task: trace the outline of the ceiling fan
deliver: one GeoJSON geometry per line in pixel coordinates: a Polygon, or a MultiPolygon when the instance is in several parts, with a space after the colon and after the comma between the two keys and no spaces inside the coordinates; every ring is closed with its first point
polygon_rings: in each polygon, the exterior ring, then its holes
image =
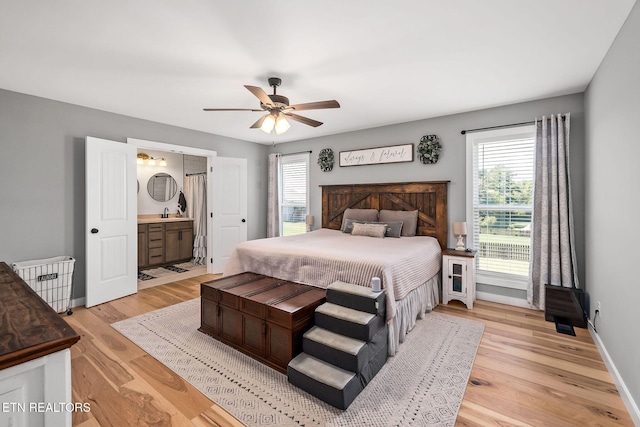
{"type": "Polygon", "coordinates": [[[277,94],[276,89],[281,83],[281,79],[276,77],[272,77],[268,79],[269,86],[273,87],[273,94],[269,95],[260,87],[245,85],[248,90],[260,100],[260,109],[247,109],[227,108],[223,109],[213,108],[205,108],[204,111],[266,111],[267,113],[255,122],[250,128],[259,128],[266,133],[270,133],[274,130],[279,135],[284,133],[291,127],[286,118],[314,127],[322,125],[324,123],[293,113],[295,111],[336,108],[340,108],[340,104],[335,100],[322,101],[290,105],[287,97],[277,94]]]}

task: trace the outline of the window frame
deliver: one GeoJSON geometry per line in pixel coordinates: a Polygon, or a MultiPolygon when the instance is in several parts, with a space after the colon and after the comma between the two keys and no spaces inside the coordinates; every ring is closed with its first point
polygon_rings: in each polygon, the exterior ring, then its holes
{"type": "MultiPolygon", "coordinates": [[[[283,166],[288,163],[297,163],[301,161],[305,163],[306,197],[305,204],[305,216],[309,214],[309,191],[310,187],[309,183],[310,161],[310,153],[308,152],[288,155],[281,155],[278,164],[278,198],[279,220],[279,236],[283,236],[283,218],[284,216],[282,208],[292,206],[294,207],[299,205],[284,204],[284,199],[283,195],[284,191],[283,180],[283,166]]],[[[306,231],[306,220],[305,222],[305,233],[306,231]]]]}
{"type": "MultiPolygon", "coordinates": [[[[520,125],[497,129],[470,132],[466,133],[466,221],[472,226],[468,227],[471,231],[466,238],[466,246],[472,248],[477,248],[474,233],[474,187],[475,189],[474,181],[476,177],[474,175],[474,146],[478,143],[485,143],[505,141],[512,139],[519,139],[532,138],[535,145],[536,131],[536,127],[534,123],[529,125],[520,125]]],[[[526,290],[528,285],[528,275],[526,276],[508,273],[491,272],[478,269],[478,261],[476,264],[476,282],[485,284],[514,289],[526,290]]],[[[532,168],[535,169],[535,148],[532,168]]],[[[533,210],[532,212],[532,227],[533,225],[533,210]]]]}

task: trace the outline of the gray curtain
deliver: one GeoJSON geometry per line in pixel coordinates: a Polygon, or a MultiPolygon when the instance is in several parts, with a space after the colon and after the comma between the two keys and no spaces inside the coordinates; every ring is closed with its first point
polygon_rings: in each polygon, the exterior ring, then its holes
{"type": "Polygon", "coordinates": [[[570,125],[570,113],[562,115],[552,115],[536,122],[536,141],[532,239],[531,268],[527,295],[529,303],[541,310],[545,307],[545,284],[567,287],[579,287],[575,252],[573,219],[570,184],[569,153],[570,125]]]}
{"type": "Polygon", "coordinates": [[[207,207],[206,194],[206,186],[207,178],[206,174],[199,174],[197,175],[185,176],[184,186],[186,187],[184,192],[187,206],[187,216],[194,221],[194,237],[193,262],[199,264],[205,264],[207,255],[206,246],[207,224],[206,205],[207,207]]]}
{"type": "Polygon", "coordinates": [[[268,201],[267,224],[267,237],[276,237],[280,235],[279,206],[279,187],[278,183],[279,165],[280,154],[274,153],[269,154],[268,163],[268,201]]]}

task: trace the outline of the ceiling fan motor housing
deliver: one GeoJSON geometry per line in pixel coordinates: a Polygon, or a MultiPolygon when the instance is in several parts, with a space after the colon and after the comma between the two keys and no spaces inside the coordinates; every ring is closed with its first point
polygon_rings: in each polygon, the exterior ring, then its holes
{"type": "MultiPolygon", "coordinates": [[[[272,95],[268,95],[271,100],[276,108],[281,109],[289,106],[289,100],[287,97],[280,95],[274,94],[272,95]]],[[[261,103],[261,107],[264,109],[269,109],[269,107],[261,103]]]]}

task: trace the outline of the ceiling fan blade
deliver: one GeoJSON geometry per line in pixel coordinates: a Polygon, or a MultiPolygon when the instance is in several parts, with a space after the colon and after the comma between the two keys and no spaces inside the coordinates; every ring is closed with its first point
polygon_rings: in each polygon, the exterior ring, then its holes
{"type": "Polygon", "coordinates": [[[313,127],[317,127],[323,124],[324,123],[309,118],[291,113],[284,113],[288,118],[313,127]]]}
{"type": "Polygon", "coordinates": [[[287,109],[293,109],[297,111],[319,109],[340,108],[340,104],[335,100],[328,100],[326,101],[313,102],[307,103],[290,105],[287,109]]]}
{"type": "Polygon", "coordinates": [[[250,128],[259,128],[261,127],[263,122],[269,114],[267,114],[258,119],[252,126],[251,124],[250,128]]]}
{"type": "Polygon", "coordinates": [[[227,108],[223,109],[219,108],[205,108],[202,110],[207,111],[251,111],[260,112],[265,110],[259,109],[239,109],[227,108]]]}
{"type": "Polygon", "coordinates": [[[259,87],[258,87],[246,85],[244,87],[246,88],[255,96],[262,102],[262,104],[269,106],[274,107],[274,105],[272,101],[269,97],[264,90],[259,87]]]}

